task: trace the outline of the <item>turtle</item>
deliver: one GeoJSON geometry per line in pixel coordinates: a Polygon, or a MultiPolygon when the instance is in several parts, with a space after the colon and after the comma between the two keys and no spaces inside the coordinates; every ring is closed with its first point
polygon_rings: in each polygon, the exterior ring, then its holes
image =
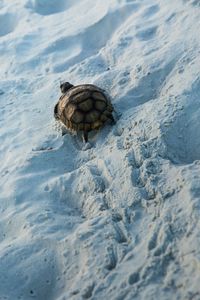
{"type": "Polygon", "coordinates": [[[75,86],[68,82],[65,82],[60,85],[60,89],[62,94],[54,108],[54,117],[61,122],[70,130],[78,132],[78,131],[82,132],[83,139],[87,144],[88,140],[88,134],[90,131],[102,128],[108,121],[114,124],[115,120],[113,114],[114,109],[109,97],[105,91],[97,86],[92,84],[81,84],[75,86]]]}

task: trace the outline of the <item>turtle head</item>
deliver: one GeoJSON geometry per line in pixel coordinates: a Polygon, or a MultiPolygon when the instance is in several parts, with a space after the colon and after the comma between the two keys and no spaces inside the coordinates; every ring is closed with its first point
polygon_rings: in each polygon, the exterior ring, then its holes
{"type": "Polygon", "coordinates": [[[60,86],[61,92],[64,94],[71,88],[74,86],[68,82],[63,82],[65,83],[61,83],[60,86]]]}

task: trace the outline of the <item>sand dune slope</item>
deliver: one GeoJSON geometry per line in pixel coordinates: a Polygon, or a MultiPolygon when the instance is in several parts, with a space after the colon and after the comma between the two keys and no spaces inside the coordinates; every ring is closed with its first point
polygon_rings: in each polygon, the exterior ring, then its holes
{"type": "Polygon", "coordinates": [[[0,110],[0,172],[1,176],[0,211],[0,299],[15,300],[113,299],[117,300],[148,299],[200,299],[200,259],[199,255],[200,239],[200,93],[200,41],[199,37],[200,19],[200,1],[128,0],[85,0],[79,1],[65,0],[20,0],[6,1],[0,0],[0,53],[1,57],[0,110]],[[61,135],[61,130],[53,117],[53,108],[60,94],[59,82],[67,79],[74,84],[93,83],[105,89],[111,96],[116,112],[117,125],[108,126],[90,136],[90,146],[84,146],[79,135],[61,135]]]}

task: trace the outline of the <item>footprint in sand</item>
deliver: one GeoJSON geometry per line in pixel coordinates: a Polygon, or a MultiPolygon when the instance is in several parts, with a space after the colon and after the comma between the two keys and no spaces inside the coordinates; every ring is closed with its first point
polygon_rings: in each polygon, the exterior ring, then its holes
{"type": "Polygon", "coordinates": [[[151,5],[153,6],[148,6],[150,7],[146,8],[143,14],[144,19],[145,18],[149,18],[156,14],[159,10],[159,8],[160,10],[159,5],[151,5]]]}
{"type": "Polygon", "coordinates": [[[190,4],[190,5],[200,7],[200,0],[185,0],[183,1],[190,4]]]}
{"type": "Polygon", "coordinates": [[[130,275],[128,279],[128,283],[131,285],[133,285],[137,283],[140,279],[140,273],[139,272],[135,272],[131,274],[130,275]]]}
{"type": "Polygon", "coordinates": [[[200,1],[198,0],[194,0],[194,2],[193,0],[191,4],[194,6],[196,6],[200,7],[200,1]]]}
{"type": "Polygon", "coordinates": [[[0,17],[0,36],[4,36],[14,31],[17,25],[18,21],[16,15],[15,15],[11,13],[7,13],[5,14],[1,14],[0,17]]]}
{"type": "Polygon", "coordinates": [[[27,3],[26,7],[32,9],[37,13],[45,16],[54,14],[59,13],[66,10],[67,9],[73,4],[73,1],[60,0],[54,1],[56,0],[32,0],[27,3]]]}
{"type": "Polygon", "coordinates": [[[157,30],[157,26],[152,26],[154,27],[150,27],[143,30],[138,31],[136,35],[137,38],[142,41],[147,41],[154,38],[156,34],[157,30]]]}

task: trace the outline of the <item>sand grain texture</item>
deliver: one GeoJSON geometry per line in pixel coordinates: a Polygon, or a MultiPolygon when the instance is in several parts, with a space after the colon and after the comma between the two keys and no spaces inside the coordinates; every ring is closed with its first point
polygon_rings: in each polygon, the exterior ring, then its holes
{"type": "Polygon", "coordinates": [[[0,0],[0,53],[1,57],[0,110],[0,172],[1,176],[0,211],[0,300],[31,300],[128,299],[200,299],[200,259],[199,255],[200,237],[200,91],[200,41],[199,37],[200,19],[200,1],[128,0],[84,0],[80,1],[48,0],[20,0],[6,1],[0,0]],[[108,126],[90,136],[91,147],[83,145],[79,136],[63,135],[53,117],[53,108],[60,94],[59,89],[59,80],[69,80],[74,84],[89,83],[96,84],[110,93],[119,118],[115,126],[108,126]]]}

